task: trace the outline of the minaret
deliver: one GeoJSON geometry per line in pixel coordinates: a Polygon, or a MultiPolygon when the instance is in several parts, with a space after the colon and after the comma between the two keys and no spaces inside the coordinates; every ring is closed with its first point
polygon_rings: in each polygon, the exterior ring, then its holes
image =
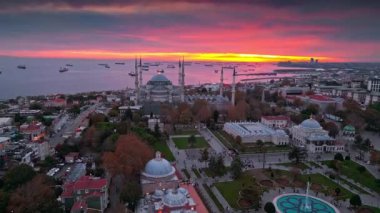
{"type": "Polygon", "coordinates": [[[184,96],[185,88],[185,71],[184,67],[185,67],[184,61],[184,57],[183,56],[181,71],[181,102],[184,102],[185,100],[185,94],[184,96]]]}
{"type": "Polygon", "coordinates": [[[140,91],[138,78],[139,74],[138,76],[139,73],[138,72],[138,67],[137,58],[135,58],[135,83],[136,99],[136,104],[140,103],[139,102],[140,96],[139,98],[140,94],[140,91]]]}
{"type": "Polygon", "coordinates": [[[181,87],[182,83],[182,69],[181,62],[179,59],[179,61],[178,68],[179,66],[178,72],[179,76],[178,77],[178,86],[181,87]]]}
{"type": "Polygon", "coordinates": [[[235,94],[236,90],[235,86],[236,88],[235,79],[236,73],[235,66],[233,72],[232,88],[232,93],[231,97],[232,105],[235,106],[235,94]]]}
{"type": "Polygon", "coordinates": [[[140,56],[139,67],[139,84],[140,88],[141,88],[143,84],[142,81],[143,80],[142,77],[142,61],[140,56]]]}
{"type": "Polygon", "coordinates": [[[223,77],[223,73],[224,71],[222,66],[221,72],[220,85],[220,96],[223,96],[223,92],[224,82],[222,81],[224,81],[223,77]]]}

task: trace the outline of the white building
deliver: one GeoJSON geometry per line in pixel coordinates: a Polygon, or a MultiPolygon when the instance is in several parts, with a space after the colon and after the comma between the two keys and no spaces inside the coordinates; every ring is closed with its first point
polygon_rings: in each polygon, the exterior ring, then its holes
{"type": "Polygon", "coordinates": [[[159,131],[162,132],[164,129],[164,125],[161,121],[160,123],[160,119],[159,119],[151,118],[153,119],[149,119],[148,122],[148,127],[151,131],[155,131],[155,127],[157,123],[159,127],[159,131]]]}
{"type": "Polygon", "coordinates": [[[293,140],[293,144],[297,146],[306,148],[309,152],[313,153],[320,152],[318,153],[325,152],[344,152],[344,145],[328,135],[328,132],[322,128],[318,122],[312,118],[303,121],[300,125],[293,126],[290,130],[293,140]]]}
{"type": "Polygon", "coordinates": [[[0,117],[0,128],[2,127],[11,126],[12,124],[13,119],[9,117],[0,117]]]}
{"type": "Polygon", "coordinates": [[[289,136],[282,130],[275,130],[261,123],[257,122],[229,122],[224,124],[223,130],[225,131],[234,137],[240,136],[242,140],[242,143],[254,143],[260,140],[264,142],[271,142],[277,145],[287,145],[289,142],[289,136]]]}
{"type": "Polygon", "coordinates": [[[375,92],[380,92],[380,79],[378,78],[372,78],[368,80],[368,84],[367,87],[368,91],[375,92]]]}
{"type": "Polygon", "coordinates": [[[262,123],[267,126],[273,128],[278,128],[282,129],[288,127],[290,124],[290,117],[288,116],[262,116],[261,119],[261,123],[262,123]]]}

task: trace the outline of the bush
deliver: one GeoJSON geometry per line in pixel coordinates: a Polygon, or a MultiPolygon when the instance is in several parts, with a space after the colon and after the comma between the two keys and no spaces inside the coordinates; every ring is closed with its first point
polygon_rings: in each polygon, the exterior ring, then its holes
{"type": "Polygon", "coordinates": [[[359,195],[353,195],[350,199],[350,204],[355,207],[363,205],[362,204],[362,203],[361,199],[359,195]]]}
{"type": "Polygon", "coordinates": [[[268,213],[276,213],[276,210],[274,204],[271,202],[267,202],[264,207],[265,212],[268,213]]]}
{"type": "Polygon", "coordinates": [[[336,155],[335,153],[334,160],[336,160],[343,161],[344,159],[343,155],[341,153],[337,153],[336,155]]]}
{"type": "Polygon", "coordinates": [[[331,179],[335,179],[336,178],[334,174],[329,174],[329,176],[331,179]]]}
{"type": "Polygon", "coordinates": [[[345,158],[346,161],[350,161],[351,159],[349,155],[348,154],[345,158]]]}
{"type": "Polygon", "coordinates": [[[366,171],[366,168],[363,166],[359,166],[357,169],[358,171],[362,173],[366,171]]]}

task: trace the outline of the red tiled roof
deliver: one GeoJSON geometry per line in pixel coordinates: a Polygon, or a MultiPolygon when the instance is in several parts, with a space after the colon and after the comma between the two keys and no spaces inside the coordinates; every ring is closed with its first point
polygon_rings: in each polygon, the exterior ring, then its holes
{"type": "Polygon", "coordinates": [[[92,177],[88,176],[82,176],[81,178],[74,183],[74,190],[87,189],[100,189],[108,184],[106,179],[93,179],[92,177]]]}
{"type": "Polygon", "coordinates": [[[43,126],[41,122],[33,122],[29,124],[24,124],[20,126],[20,130],[23,131],[29,132],[30,131],[35,131],[40,130],[43,126]]]}
{"type": "Polygon", "coordinates": [[[330,98],[322,95],[309,95],[309,98],[312,99],[320,101],[331,101],[334,100],[330,98]]]}
{"type": "MultiPolygon", "coordinates": [[[[92,177],[88,176],[82,176],[80,179],[75,182],[67,183],[63,186],[64,190],[61,196],[64,197],[71,197],[75,191],[79,190],[92,189],[100,189],[108,184],[106,179],[96,179],[92,177]]],[[[99,195],[95,193],[94,195],[99,195]]]]}
{"type": "Polygon", "coordinates": [[[87,203],[84,201],[78,201],[74,203],[71,209],[71,211],[76,210],[87,209],[87,203]]]}
{"type": "Polygon", "coordinates": [[[263,116],[261,117],[267,120],[285,120],[289,121],[290,119],[290,117],[288,116],[281,115],[277,116],[263,116]]]}
{"type": "Polygon", "coordinates": [[[53,100],[53,102],[58,103],[63,103],[67,100],[61,98],[57,98],[53,100]]]}

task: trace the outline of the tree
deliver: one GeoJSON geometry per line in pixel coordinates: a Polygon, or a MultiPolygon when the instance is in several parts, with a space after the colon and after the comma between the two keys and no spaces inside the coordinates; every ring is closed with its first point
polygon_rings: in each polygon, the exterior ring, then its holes
{"type": "Polygon", "coordinates": [[[305,149],[298,147],[293,147],[291,151],[288,154],[289,161],[290,160],[295,160],[296,164],[300,164],[298,163],[303,160],[307,157],[307,153],[305,149]]]}
{"type": "Polygon", "coordinates": [[[309,104],[305,110],[301,110],[303,111],[301,113],[308,116],[313,115],[317,115],[319,111],[319,106],[315,104],[309,104]]]}
{"type": "Polygon", "coordinates": [[[128,180],[124,186],[120,195],[120,199],[125,203],[128,203],[128,207],[130,210],[134,210],[137,205],[142,193],[141,187],[138,181],[134,180],[128,180]]]}
{"type": "Polygon", "coordinates": [[[276,213],[276,209],[273,203],[271,202],[267,202],[264,207],[265,212],[268,213],[276,213]]]}
{"type": "Polygon", "coordinates": [[[206,148],[202,150],[201,153],[201,161],[207,161],[209,158],[209,153],[207,148],[206,148]]]}
{"type": "Polygon", "coordinates": [[[335,160],[343,161],[344,159],[342,154],[340,153],[336,153],[334,157],[334,161],[335,160]]]}
{"type": "Polygon", "coordinates": [[[154,130],[154,134],[158,139],[161,135],[160,128],[158,123],[159,122],[155,123],[154,130]]]}
{"type": "Polygon", "coordinates": [[[213,115],[213,119],[215,123],[218,123],[219,115],[219,111],[218,110],[214,110],[213,115]]]}
{"type": "Polygon", "coordinates": [[[235,157],[233,161],[231,162],[231,166],[230,170],[231,168],[232,177],[235,179],[239,178],[242,174],[242,163],[239,157],[235,157]]]}
{"type": "Polygon", "coordinates": [[[27,213],[42,212],[48,212],[55,213],[62,212],[60,205],[56,199],[54,188],[54,183],[50,180],[44,175],[37,175],[31,180],[25,184],[19,187],[12,193],[10,197],[9,202],[7,209],[8,212],[23,212],[27,213]]]}
{"type": "Polygon", "coordinates": [[[341,192],[341,189],[339,187],[335,188],[336,197],[337,196],[339,196],[341,192]]]}
{"type": "Polygon", "coordinates": [[[196,139],[195,135],[192,134],[188,139],[188,143],[190,147],[194,147],[196,143],[196,139]]]}
{"type": "Polygon", "coordinates": [[[139,174],[144,167],[147,162],[152,158],[153,152],[151,148],[137,136],[134,134],[130,134],[126,135],[120,135],[116,143],[116,148],[114,152],[105,152],[102,157],[104,166],[112,175],[119,174],[126,176],[136,175],[139,174]]]}
{"type": "Polygon", "coordinates": [[[76,105],[72,106],[69,110],[68,108],[68,113],[73,114],[71,115],[76,115],[80,114],[80,109],[79,105],[76,105]]]}
{"type": "Polygon", "coordinates": [[[353,195],[350,199],[350,204],[356,208],[357,207],[362,205],[361,197],[358,195],[357,194],[353,195]]]}
{"type": "Polygon", "coordinates": [[[262,160],[263,164],[263,168],[265,168],[266,158],[266,152],[267,150],[263,141],[262,140],[258,140],[256,143],[257,148],[258,146],[259,152],[261,152],[263,154],[263,158],[262,160]]]}
{"type": "Polygon", "coordinates": [[[335,138],[336,134],[337,136],[339,132],[339,129],[337,125],[333,122],[327,122],[326,124],[325,122],[324,129],[326,129],[328,131],[330,136],[335,138]]]}
{"type": "Polygon", "coordinates": [[[220,156],[216,158],[213,155],[211,158],[210,156],[209,164],[208,166],[210,171],[215,175],[219,176],[224,174],[226,168],[225,167],[223,162],[223,158],[224,157],[220,156]]]}
{"type": "Polygon", "coordinates": [[[335,104],[328,104],[325,110],[327,112],[325,113],[331,114],[335,114],[337,110],[337,108],[335,104]]]}
{"type": "Polygon", "coordinates": [[[33,178],[36,174],[32,167],[29,166],[25,164],[22,164],[15,167],[10,170],[5,174],[3,179],[4,183],[4,188],[7,190],[12,190],[16,188],[25,183],[33,178]]]}
{"type": "Polygon", "coordinates": [[[303,106],[304,104],[304,103],[301,99],[297,97],[297,98],[294,99],[293,104],[295,107],[299,108],[303,106]]]}

